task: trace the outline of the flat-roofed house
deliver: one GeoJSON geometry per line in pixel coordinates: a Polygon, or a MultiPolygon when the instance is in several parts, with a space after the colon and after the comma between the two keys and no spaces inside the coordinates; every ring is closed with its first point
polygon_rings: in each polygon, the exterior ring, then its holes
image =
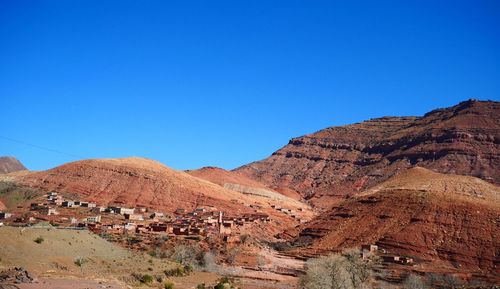
{"type": "Polygon", "coordinates": [[[80,205],[81,207],[94,208],[97,206],[96,203],[88,202],[81,202],[80,205]]]}
{"type": "Polygon", "coordinates": [[[144,219],[143,215],[141,214],[126,214],[128,213],[124,214],[125,219],[128,220],[143,221],[144,219]]]}
{"type": "Polygon", "coordinates": [[[165,214],[164,216],[164,213],[160,212],[153,212],[150,216],[151,219],[157,219],[164,218],[165,214]]]}
{"type": "Polygon", "coordinates": [[[173,231],[173,229],[171,225],[164,223],[154,223],[149,225],[150,230],[154,232],[159,232],[172,233],[173,231]]]}
{"type": "Polygon", "coordinates": [[[0,219],[6,219],[12,217],[12,214],[7,212],[0,212],[0,219]]]}
{"type": "Polygon", "coordinates": [[[95,207],[93,208],[92,208],[91,212],[93,213],[97,213],[97,214],[105,211],[106,209],[103,207],[95,207]]]}
{"type": "Polygon", "coordinates": [[[47,204],[45,203],[31,203],[30,205],[30,209],[33,210],[39,210],[43,209],[47,207],[47,204]]]}
{"type": "Polygon", "coordinates": [[[63,207],[75,207],[75,202],[73,201],[63,201],[61,205],[63,207]]]}
{"type": "Polygon", "coordinates": [[[59,214],[55,208],[52,208],[48,207],[41,210],[42,213],[50,216],[51,215],[57,215],[59,214]]]}
{"type": "Polygon", "coordinates": [[[99,223],[101,220],[101,216],[99,215],[95,216],[90,216],[86,218],[86,222],[93,223],[99,223]]]}
{"type": "Polygon", "coordinates": [[[113,213],[125,215],[123,214],[134,214],[135,208],[131,208],[117,207],[111,206],[113,207],[108,207],[108,211],[112,212],[113,213]]]}
{"type": "Polygon", "coordinates": [[[147,212],[147,208],[142,206],[139,206],[136,208],[138,212],[143,213],[147,212]]]}
{"type": "Polygon", "coordinates": [[[173,234],[178,235],[188,235],[189,233],[189,227],[187,226],[182,226],[180,227],[174,227],[173,230],[173,234]]]}
{"type": "Polygon", "coordinates": [[[370,245],[362,245],[362,251],[367,251],[373,253],[378,251],[378,246],[373,244],[368,244],[370,245]]]}

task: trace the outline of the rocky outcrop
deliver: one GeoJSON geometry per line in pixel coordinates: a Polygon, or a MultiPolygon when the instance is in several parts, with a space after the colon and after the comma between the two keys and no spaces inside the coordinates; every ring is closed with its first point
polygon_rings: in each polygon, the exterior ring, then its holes
{"type": "Polygon", "coordinates": [[[500,102],[468,100],[450,108],[434,110],[421,117],[385,117],[345,126],[328,128],[312,134],[292,139],[286,146],[272,154],[269,158],[246,165],[235,170],[276,190],[286,188],[297,191],[314,205],[326,208],[349,196],[354,195],[387,179],[399,171],[417,165],[445,173],[452,173],[475,176],[496,184],[500,183],[500,102]]]}
{"type": "Polygon", "coordinates": [[[37,281],[36,277],[23,268],[21,267],[14,267],[16,268],[5,270],[0,272],[0,286],[3,285],[6,287],[3,288],[10,288],[6,285],[10,284],[31,283],[33,283],[37,281]]]}
{"type": "Polygon", "coordinates": [[[0,174],[4,174],[23,170],[27,170],[27,169],[20,161],[13,157],[0,157],[0,174]]]}

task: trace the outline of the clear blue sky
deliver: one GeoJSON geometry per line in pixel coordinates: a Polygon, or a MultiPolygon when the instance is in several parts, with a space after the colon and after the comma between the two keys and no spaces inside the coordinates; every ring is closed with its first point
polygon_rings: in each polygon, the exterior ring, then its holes
{"type": "Polygon", "coordinates": [[[0,155],[14,155],[32,170],[45,169],[80,158],[140,156],[153,158],[179,170],[214,165],[229,169],[266,157],[295,137],[330,126],[346,124],[384,115],[420,115],[435,108],[449,106],[469,98],[498,100],[500,96],[500,1],[438,1],[233,1],[30,1],[0,0],[0,136],[67,153],[73,156],[50,152],[0,138],[0,155]]]}

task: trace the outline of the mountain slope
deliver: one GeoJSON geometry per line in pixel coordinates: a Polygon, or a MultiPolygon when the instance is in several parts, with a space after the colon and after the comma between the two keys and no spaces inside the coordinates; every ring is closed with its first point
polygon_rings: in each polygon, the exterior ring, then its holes
{"type": "Polygon", "coordinates": [[[395,176],[371,190],[343,202],[322,214],[303,228],[297,240],[310,242],[310,245],[295,252],[300,255],[321,254],[330,251],[337,251],[366,244],[376,244],[394,254],[407,255],[418,258],[422,270],[441,268],[451,271],[470,272],[489,276],[495,272],[500,244],[500,188],[473,177],[440,174],[421,168],[414,168],[395,176]]]}
{"type": "Polygon", "coordinates": [[[297,225],[300,220],[289,215],[273,210],[272,205],[280,206],[296,210],[300,209],[300,218],[311,219],[313,215],[310,207],[298,201],[287,198],[277,193],[268,195],[230,189],[208,181],[194,177],[184,172],[171,169],[158,162],[142,158],[125,158],[121,159],[102,159],[84,160],[65,164],[46,171],[4,175],[0,180],[16,184],[22,187],[34,188],[44,192],[55,191],[65,194],[71,199],[95,202],[99,205],[121,205],[127,207],[134,207],[141,206],[167,212],[174,212],[178,207],[189,211],[201,206],[212,206],[225,212],[226,215],[237,216],[247,213],[265,213],[271,216],[272,222],[266,227],[269,231],[266,236],[272,236],[280,231],[285,227],[297,225]]]}
{"type": "Polygon", "coordinates": [[[261,183],[251,179],[242,174],[236,172],[230,171],[215,167],[205,167],[195,170],[191,170],[185,171],[190,175],[206,180],[224,187],[231,187],[234,189],[235,186],[242,186],[251,190],[254,189],[267,191],[272,194],[275,193],[279,193],[285,196],[296,200],[300,200],[301,196],[296,192],[290,190],[286,191],[281,191],[277,192],[272,189],[261,183]]]}
{"type": "Polygon", "coordinates": [[[0,157],[0,174],[4,174],[23,170],[27,170],[27,169],[20,161],[13,157],[9,157],[5,156],[6,157],[0,157]]]}
{"type": "Polygon", "coordinates": [[[199,169],[193,170],[188,170],[185,172],[191,175],[217,184],[224,187],[224,184],[231,183],[243,185],[256,188],[268,189],[265,185],[249,178],[243,175],[238,173],[225,170],[220,168],[214,167],[204,167],[199,169]]]}
{"type": "Polygon", "coordinates": [[[235,170],[274,189],[285,188],[296,190],[313,204],[320,207],[326,208],[349,196],[373,186],[387,179],[398,171],[417,165],[435,170],[439,172],[476,176],[494,183],[500,183],[500,102],[468,100],[450,108],[434,110],[421,117],[385,117],[345,126],[328,128],[312,134],[292,139],[289,144],[272,154],[269,158],[246,165],[235,170]]]}
{"type": "Polygon", "coordinates": [[[100,204],[121,204],[129,206],[142,206],[161,209],[172,212],[177,208],[193,209],[202,205],[212,205],[219,208],[237,212],[249,210],[236,200],[250,201],[244,195],[223,188],[217,185],[191,176],[183,172],[171,169],[155,161],[141,158],[126,158],[124,159],[104,159],[86,160],[68,163],[47,171],[37,172],[21,176],[20,182],[25,185],[50,191],[56,191],[75,194],[90,201],[94,201],[100,204]]]}

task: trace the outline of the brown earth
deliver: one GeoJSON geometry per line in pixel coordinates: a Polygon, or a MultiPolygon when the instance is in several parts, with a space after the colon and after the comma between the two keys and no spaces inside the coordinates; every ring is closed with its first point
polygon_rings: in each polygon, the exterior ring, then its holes
{"type": "Polygon", "coordinates": [[[13,157],[9,157],[5,156],[6,157],[0,157],[0,174],[2,174],[14,172],[23,170],[27,170],[27,169],[20,161],[13,157]]]}
{"type": "Polygon", "coordinates": [[[475,176],[496,184],[500,183],[500,102],[468,100],[450,108],[434,110],[421,117],[384,117],[346,126],[326,128],[315,133],[292,139],[289,144],[272,154],[269,158],[246,165],[235,170],[278,191],[290,189],[298,192],[316,206],[326,208],[349,196],[365,190],[387,179],[399,171],[416,165],[432,169],[439,172],[475,176]]]}
{"type": "Polygon", "coordinates": [[[294,251],[295,254],[308,256],[351,248],[357,248],[365,244],[377,244],[392,254],[412,256],[417,260],[418,270],[434,272],[440,270],[473,274],[495,278],[500,250],[500,188],[476,178],[454,175],[444,175],[421,168],[414,168],[397,175],[373,189],[363,193],[356,197],[345,201],[322,214],[303,228],[296,241],[311,243],[305,247],[294,251]]]}

